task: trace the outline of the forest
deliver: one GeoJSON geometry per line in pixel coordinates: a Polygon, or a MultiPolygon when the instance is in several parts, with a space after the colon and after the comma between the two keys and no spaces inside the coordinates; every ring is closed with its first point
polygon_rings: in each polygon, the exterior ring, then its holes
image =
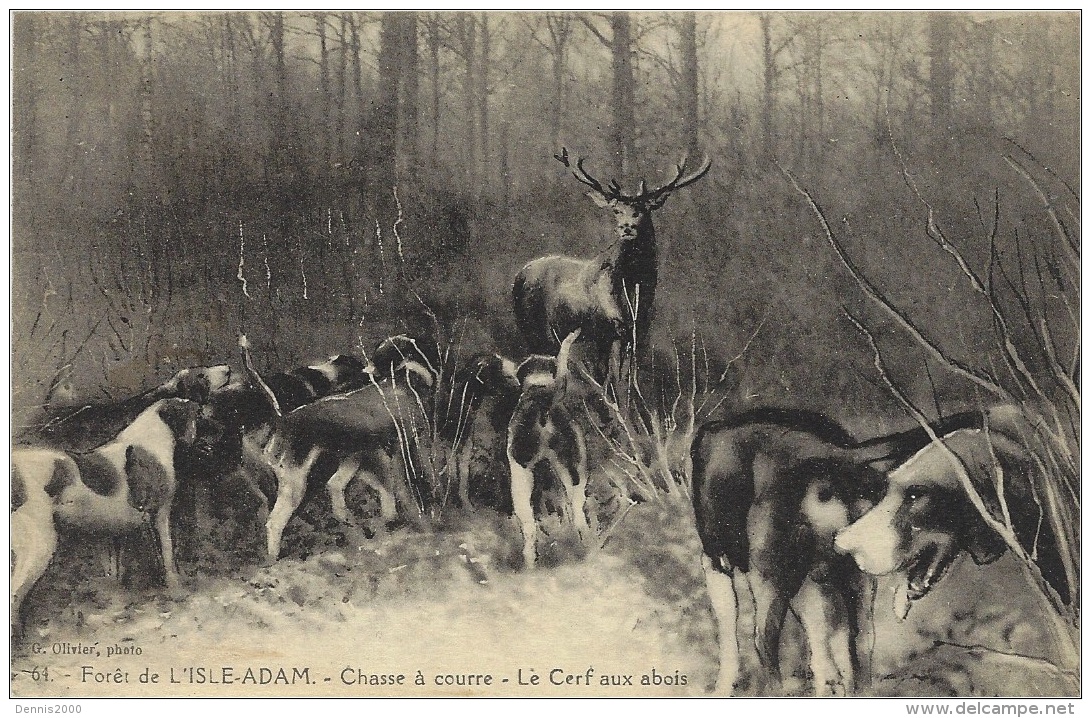
{"type": "MultiPolygon", "coordinates": [[[[711,171],[656,212],[658,287],[641,397],[660,425],[641,429],[665,456],[646,460],[635,447],[616,449],[636,490],[685,494],[684,448],[700,421],[760,405],[821,410],[864,437],[912,426],[908,404],[932,418],[1000,400],[1047,403],[1062,435],[1078,435],[1080,356],[1080,15],[1075,12],[325,12],[14,12],[12,19],[12,432],[31,431],[49,407],[113,401],[145,391],[185,367],[235,361],[243,332],[262,371],[281,371],[335,354],[368,352],[383,338],[404,331],[458,358],[484,351],[520,358],[528,352],[512,315],[512,280],[528,260],[555,253],[591,258],[611,243],[612,223],[560,158],[581,158],[588,173],[628,189],[665,184],[681,164],[711,160],[711,171]]],[[[618,535],[636,541],[640,531],[619,523],[618,535]]]]}

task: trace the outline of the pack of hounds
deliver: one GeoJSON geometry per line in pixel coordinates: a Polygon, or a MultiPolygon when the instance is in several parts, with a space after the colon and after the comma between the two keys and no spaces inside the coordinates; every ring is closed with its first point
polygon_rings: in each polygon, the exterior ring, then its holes
{"type": "MultiPolygon", "coordinates": [[[[224,365],[188,368],[146,393],[112,405],[79,407],[14,447],[11,459],[11,630],[18,641],[23,601],[50,564],[62,532],[111,537],[151,525],[157,538],[166,587],[173,595],[184,593],[173,555],[171,514],[180,485],[197,477],[237,475],[264,507],[266,561],[279,560],[285,527],[312,490],[326,490],[334,518],[349,528],[362,523],[346,504],[347,487],[358,481],[378,497],[378,516],[366,517],[374,529],[400,522],[419,525],[440,497],[423,470],[422,441],[445,448],[459,502],[469,507],[474,490],[468,465],[474,425],[488,426],[522,542],[523,566],[533,568],[538,557],[534,494],[550,479],[564,497],[564,510],[582,539],[591,533],[585,511],[588,458],[585,421],[565,397],[585,383],[616,394],[643,352],[653,317],[658,262],[652,216],[674,191],[700,180],[711,168],[708,160],[691,172],[683,159],[669,183],[627,194],[615,180],[603,184],[564,151],[556,157],[614,219],[615,242],[596,257],[543,256],[528,263],[513,281],[513,313],[531,354],[520,362],[495,353],[478,354],[454,368],[425,342],[403,334],[382,340],[367,357],[344,354],[293,371],[263,375],[256,370],[245,337],[240,339],[243,372],[224,365]],[[275,489],[271,507],[263,486],[271,476],[275,489]]],[[[868,640],[873,575],[899,574],[902,578],[895,603],[901,615],[926,596],[962,553],[982,565],[999,557],[1009,545],[975,506],[961,477],[967,475],[988,507],[1002,503],[1020,541],[1036,538],[1036,569],[1066,605],[1073,601],[1053,529],[1031,488],[1036,466],[1025,448],[1032,431],[1012,406],[964,413],[895,434],[857,440],[827,415],[787,408],[752,409],[700,425],[691,446],[691,493],[706,585],[720,634],[719,693],[732,693],[746,667],[751,685],[773,694],[780,690],[780,636],[789,609],[798,615],[806,634],[815,694],[847,695],[866,687],[870,675],[862,642],[868,640]],[[1006,478],[1000,497],[992,477],[999,468],[1006,478]]]]}

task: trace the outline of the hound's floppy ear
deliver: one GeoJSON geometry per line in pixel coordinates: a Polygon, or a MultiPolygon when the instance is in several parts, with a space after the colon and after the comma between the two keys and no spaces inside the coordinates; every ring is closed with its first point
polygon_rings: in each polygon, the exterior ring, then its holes
{"type": "Polygon", "coordinates": [[[201,404],[184,399],[167,399],[162,401],[159,411],[159,416],[173,433],[178,443],[191,444],[196,440],[197,430],[197,423],[201,409],[201,404]]]}
{"type": "MultiPolygon", "coordinates": [[[[983,430],[972,433],[972,445],[951,445],[952,450],[960,457],[974,488],[982,500],[983,505],[994,520],[1003,521],[1003,513],[997,490],[999,477],[1002,472],[1005,502],[1013,523],[1022,524],[1021,514],[1027,511],[1026,500],[1031,500],[1026,491],[1028,478],[1024,452],[1019,444],[999,432],[983,430]]],[[[964,547],[978,565],[988,564],[999,558],[1008,549],[1005,540],[989,526],[971,502],[967,500],[963,540],[964,547]]]]}

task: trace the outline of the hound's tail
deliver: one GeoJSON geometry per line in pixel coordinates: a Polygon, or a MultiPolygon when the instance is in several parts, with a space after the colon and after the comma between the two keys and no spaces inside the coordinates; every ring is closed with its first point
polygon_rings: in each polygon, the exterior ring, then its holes
{"type": "MultiPolygon", "coordinates": [[[[870,464],[879,470],[891,470],[911,457],[931,442],[930,434],[923,427],[919,427],[891,435],[879,437],[857,443],[853,449],[858,462],[870,464]]],[[[980,411],[969,411],[955,414],[931,424],[930,428],[935,435],[941,437],[958,430],[983,428],[985,424],[984,414],[980,411]]]]}
{"type": "Polygon", "coordinates": [[[260,375],[254,366],[250,352],[250,344],[245,334],[240,334],[238,343],[242,353],[244,365],[248,374],[257,387],[267,398],[277,417],[284,416],[277,397],[260,375]]]}

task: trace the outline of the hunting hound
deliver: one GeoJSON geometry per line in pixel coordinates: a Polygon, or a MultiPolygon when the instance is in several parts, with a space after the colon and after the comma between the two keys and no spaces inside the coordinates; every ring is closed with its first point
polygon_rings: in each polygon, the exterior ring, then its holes
{"type": "Polygon", "coordinates": [[[582,540],[591,534],[584,509],[586,498],[587,458],[582,429],[564,404],[567,383],[569,379],[569,360],[573,344],[581,333],[577,328],[562,341],[557,358],[533,354],[519,365],[517,372],[521,393],[508,427],[506,449],[510,470],[513,511],[522,532],[524,565],[530,569],[535,565],[537,528],[532,501],[536,468],[541,465],[548,466],[552,475],[564,488],[573,522],[582,540]]]}
{"type": "MultiPolygon", "coordinates": [[[[885,485],[885,472],[900,464],[929,441],[923,428],[858,442],[829,417],[812,412],[765,408],[753,410],[726,420],[708,422],[699,429],[692,446],[692,492],[697,528],[703,547],[702,565],[720,636],[719,690],[731,692],[744,661],[762,669],[756,678],[774,683],[756,688],[776,691],[780,685],[780,634],[789,605],[800,616],[808,641],[816,692],[825,696],[851,691],[863,668],[853,644],[865,626],[860,613],[866,610],[865,579],[849,558],[834,550],[835,534],[859,518],[881,498],[885,485]],[[738,597],[743,592],[753,598],[754,634],[744,638],[738,635],[740,608],[738,597]]],[[[980,413],[952,416],[936,428],[945,431],[980,425],[980,413]]]]}
{"type": "Polygon", "coordinates": [[[12,453],[11,498],[11,546],[14,556],[11,580],[11,615],[13,633],[19,633],[22,602],[48,566],[57,547],[59,530],[114,536],[134,530],[151,521],[158,537],[167,588],[176,594],[181,586],[174,560],[170,515],[176,488],[175,456],[179,445],[195,441],[201,404],[182,399],[161,399],[140,413],[134,421],[109,442],[87,453],[69,453],[47,448],[16,448],[12,453]]]}

